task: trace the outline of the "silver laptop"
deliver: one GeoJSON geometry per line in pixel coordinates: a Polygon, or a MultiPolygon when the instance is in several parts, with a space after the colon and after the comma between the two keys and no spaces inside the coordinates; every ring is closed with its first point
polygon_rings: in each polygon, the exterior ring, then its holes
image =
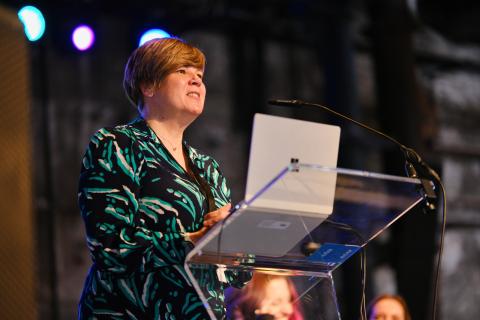
{"type": "MultiPolygon", "coordinates": [[[[248,200],[260,190],[290,164],[291,159],[297,159],[300,163],[311,164],[334,168],[337,164],[340,134],[340,127],[336,126],[256,113],[254,119],[247,179],[245,199],[248,200]]],[[[317,173],[310,171],[288,176],[288,181],[283,181],[286,183],[275,184],[268,194],[264,194],[261,198],[253,203],[254,206],[283,210],[293,210],[305,214],[312,213],[314,217],[318,212],[329,214],[332,210],[336,178],[335,174],[317,173]]]]}
{"type": "MultiPolygon", "coordinates": [[[[275,257],[283,256],[308,234],[319,225],[332,213],[335,193],[336,175],[334,171],[299,170],[298,172],[291,172],[258,197],[240,214],[235,214],[224,224],[221,239],[221,252],[241,253],[275,257]]],[[[314,164],[334,168],[337,162],[341,127],[256,113],[254,118],[245,199],[250,199],[290,164],[291,159],[298,159],[300,163],[314,164]]],[[[211,241],[212,250],[220,249],[214,245],[216,241],[211,241]]]]}

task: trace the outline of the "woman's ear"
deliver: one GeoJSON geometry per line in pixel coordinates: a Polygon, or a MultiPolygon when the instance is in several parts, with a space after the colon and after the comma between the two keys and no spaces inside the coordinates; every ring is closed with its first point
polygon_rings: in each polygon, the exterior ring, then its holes
{"type": "Polygon", "coordinates": [[[154,85],[150,84],[151,85],[140,85],[140,89],[142,93],[145,97],[149,97],[149,98],[153,97],[154,93],[154,85]]]}

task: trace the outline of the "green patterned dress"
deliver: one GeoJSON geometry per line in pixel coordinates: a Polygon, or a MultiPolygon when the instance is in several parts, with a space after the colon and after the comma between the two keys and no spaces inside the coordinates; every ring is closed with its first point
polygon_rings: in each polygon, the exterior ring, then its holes
{"type": "MultiPolygon", "coordinates": [[[[79,305],[79,319],[209,319],[205,309],[185,273],[184,266],[185,257],[193,245],[185,233],[197,231],[202,227],[204,215],[230,202],[230,192],[215,160],[184,144],[184,149],[190,161],[189,166],[195,175],[188,173],[177,163],[143,119],[139,118],[128,125],[100,129],[91,139],[83,160],[79,184],[79,204],[86,229],[87,241],[93,262],[86,281],[79,305]]],[[[209,302],[219,319],[224,317],[223,290],[225,285],[241,286],[246,279],[233,274],[226,274],[227,283],[218,281],[214,268],[204,274],[202,285],[209,290],[209,302]]]]}

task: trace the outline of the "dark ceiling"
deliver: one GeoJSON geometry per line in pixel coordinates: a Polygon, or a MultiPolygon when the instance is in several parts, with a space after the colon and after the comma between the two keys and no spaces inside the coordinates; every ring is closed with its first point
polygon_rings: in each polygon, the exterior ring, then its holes
{"type": "MultiPolygon", "coordinates": [[[[352,11],[359,7],[358,4],[375,4],[376,0],[264,0],[260,1],[250,0],[235,1],[231,0],[140,0],[124,2],[117,1],[79,0],[51,1],[42,0],[30,1],[19,1],[5,0],[2,2],[16,9],[26,4],[38,5],[48,15],[55,17],[76,17],[81,16],[94,17],[100,15],[111,15],[130,19],[150,21],[162,19],[168,21],[170,26],[173,21],[180,30],[184,28],[183,24],[219,27],[226,25],[231,27],[232,22],[241,23],[246,27],[254,25],[258,32],[279,29],[282,33],[281,24],[289,24],[288,28],[311,23],[328,15],[348,19],[352,11]]],[[[396,2],[405,1],[417,7],[420,21],[436,30],[445,37],[455,42],[480,44],[480,0],[382,0],[396,2]]]]}

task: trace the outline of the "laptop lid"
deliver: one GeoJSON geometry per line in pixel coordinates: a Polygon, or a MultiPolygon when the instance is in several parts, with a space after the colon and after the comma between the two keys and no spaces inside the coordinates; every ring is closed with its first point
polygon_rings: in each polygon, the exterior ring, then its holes
{"type": "MultiPolygon", "coordinates": [[[[331,125],[262,114],[256,113],[254,119],[249,160],[245,199],[249,199],[275,177],[290,163],[292,158],[298,159],[300,163],[314,164],[329,167],[336,167],[337,163],[340,138],[340,127],[331,125]]],[[[254,202],[253,206],[284,210],[293,210],[304,214],[331,213],[333,206],[336,178],[335,174],[315,174],[314,172],[306,173],[301,172],[297,175],[290,175],[288,180],[276,185],[259,199],[254,202]]]]}

